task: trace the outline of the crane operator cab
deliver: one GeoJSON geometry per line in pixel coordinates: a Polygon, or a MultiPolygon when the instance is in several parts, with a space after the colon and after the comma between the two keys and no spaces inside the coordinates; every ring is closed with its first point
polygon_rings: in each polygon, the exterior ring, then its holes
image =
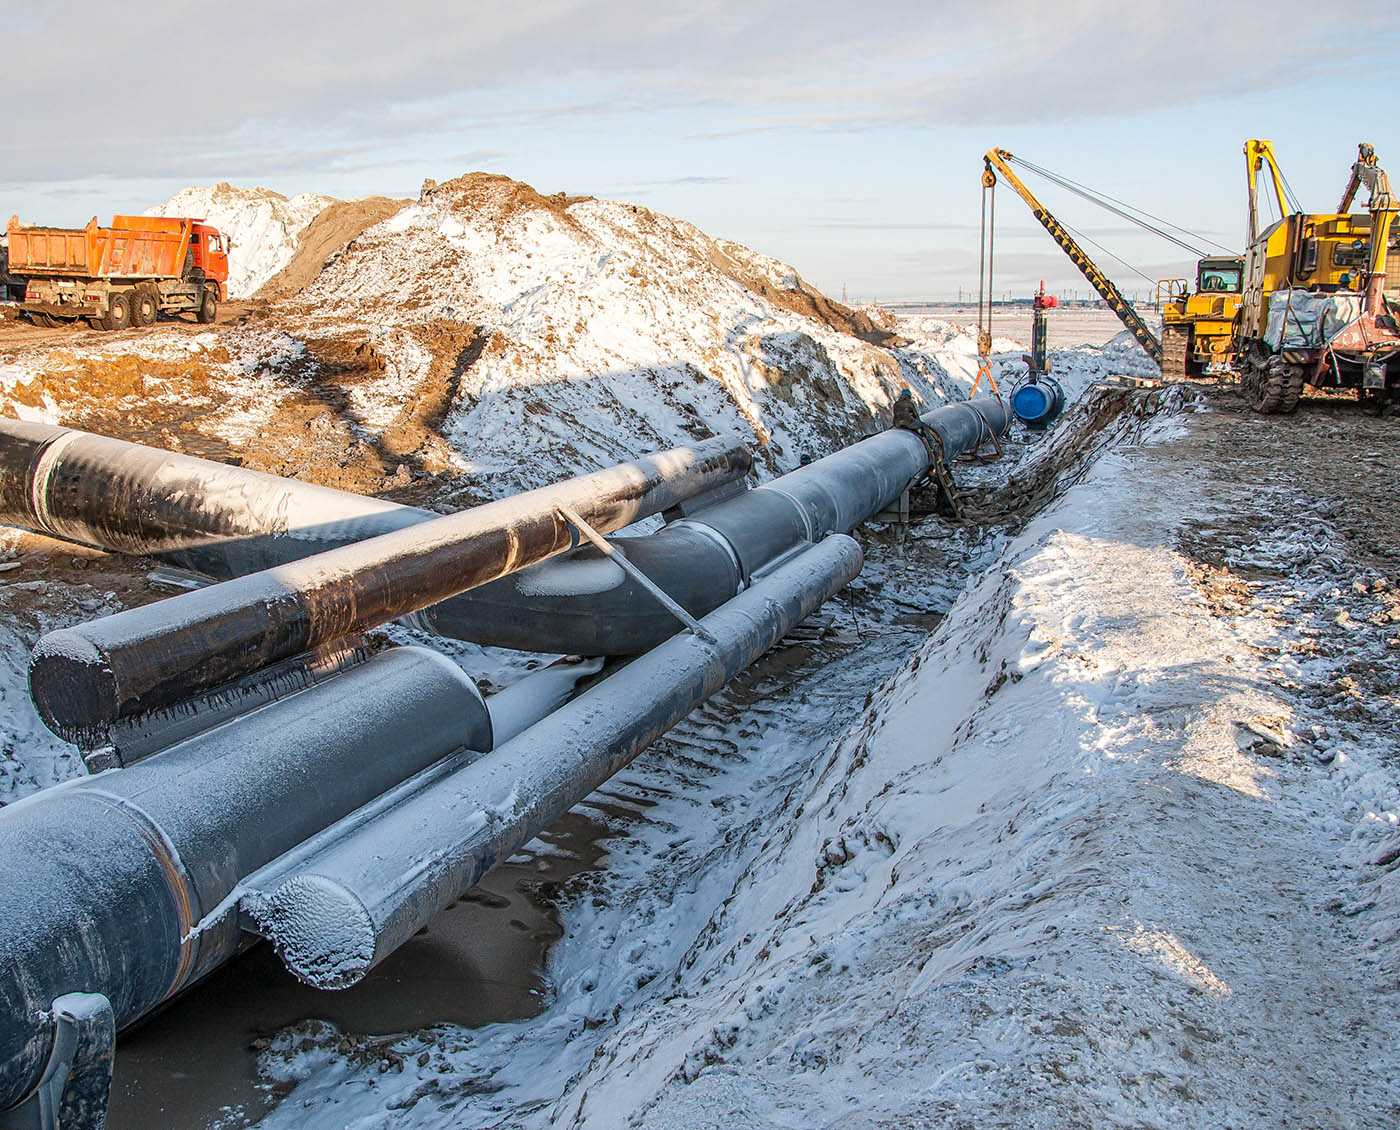
{"type": "Polygon", "coordinates": [[[1242,292],[1243,263],[1239,257],[1210,257],[1200,261],[1198,268],[1197,293],[1229,293],[1238,294],[1242,292]]]}

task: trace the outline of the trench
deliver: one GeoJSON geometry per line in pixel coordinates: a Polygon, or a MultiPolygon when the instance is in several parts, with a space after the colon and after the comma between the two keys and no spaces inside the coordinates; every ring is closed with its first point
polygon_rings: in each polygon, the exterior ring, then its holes
{"type": "Polygon", "coordinates": [[[308,989],[291,976],[266,944],[249,951],[120,1038],[108,1126],[116,1130],[172,1125],[209,1130],[240,1130],[258,1123],[290,1093],[291,1085],[269,1083],[258,1070],[268,1040],[293,1030],[306,1051],[321,1045],[368,1063],[387,1042],[374,1038],[444,1026],[474,1028],[535,1017],[549,1006],[551,950],[563,935],[570,909],[585,900],[612,901],[616,890],[608,865],[649,814],[650,790],[687,794],[687,803],[714,805],[716,837],[740,826],[744,771],[734,763],[762,759],[766,744],[785,727],[815,740],[836,739],[861,697],[895,672],[926,642],[965,583],[993,557],[1003,532],[1019,526],[1076,480],[1103,450],[1136,437],[1154,408],[1142,396],[1115,390],[1105,397],[1089,396],[1054,434],[1008,440],[1009,469],[966,467],[956,473],[967,485],[967,516],[960,526],[935,519],[904,530],[874,527],[864,534],[868,566],[860,579],[649,749],[631,772],[588,797],[513,859],[497,868],[360,984],[337,993],[308,989]]]}

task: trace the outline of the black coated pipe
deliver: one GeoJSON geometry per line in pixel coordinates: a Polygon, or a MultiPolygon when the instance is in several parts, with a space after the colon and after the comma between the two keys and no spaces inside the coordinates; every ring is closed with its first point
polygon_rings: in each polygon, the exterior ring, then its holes
{"type": "Polygon", "coordinates": [[[667,451],[292,562],[51,633],[39,640],[30,661],[30,691],[40,716],[57,735],[84,745],[98,744],[117,719],[162,708],[347,635],[362,632],[566,550],[576,543],[576,535],[558,509],[567,505],[603,532],[611,532],[745,474],[751,461],[743,445],[719,439],[667,451]]]}
{"type": "Polygon", "coordinates": [[[308,984],[329,989],[353,984],[476,881],[632,760],[638,753],[775,644],[789,630],[858,575],[863,559],[856,541],[835,534],[810,548],[701,621],[708,639],[685,631],[596,685],[489,754],[430,782],[373,818],[343,832],[330,828],[319,851],[275,862],[243,883],[240,904],[274,943],[289,968],[308,984]]]}
{"type": "MultiPolygon", "coordinates": [[[[613,545],[693,616],[702,616],[721,605],[785,555],[832,532],[846,533],[893,503],[929,466],[929,450],[914,432],[892,429],[853,445],[733,499],[699,511],[648,536],[611,538],[613,545]]],[[[588,546],[569,556],[526,569],[437,605],[425,612],[427,623],[444,636],[521,649],[593,655],[629,655],[651,648],[678,630],[678,622],[617,566],[601,558],[599,551],[588,546]]],[[[948,461],[975,450],[1006,431],[1011,417],[999,399],[987,398],[942,406],[923,417],[948,461]]]]}
{"type": "Polygon", "coordinates": [[[215,914],[242,877],[459,748],[489,749],[492,731],[486,706],[471,681],[449,659],[424,648],[400,648],[381,653],[332,679],[247,714],[127,768],[78,779],[34,794],[0,813],[0,970],[0,1110],[19,1102],[34,1086],[54,1038],[51,1002],[69,992],[101,993],[111,1001],[118,1025],[129,1024],[247,944],[235,918],[215,914]]]}
{"type": "Polygon", "coordinates": [[[110,551],[163,556],[178,564],[220,577],[235,576],[426,521],[438,515],[415,508],[67,428],[0,418],[0,522],[110,551]]]}
{"type": "MultiPolygon", "coordinates": [[[[888,505],[929,466],[928,452],[914,433],[891,429],[743,495],[705,509],[646,538],[614,538],[612,543],[693,616],[702,616],[734,595],[759,571],[826,531],[845,532],[888,505]],[[839,489],[823,483],[829,473],[840,479],[839,489]]],[[[677,621],[616,566],[587,546],[566,560],[544,563],[454,597],[427,610],[423,619],[443,636],[527,650],[597,655],[637,654],[675,632],[677,621]]],[[[374,523],[412,523],[433,517],[425,512],[379,503],[388,509],[378,515],[288,526],[284,534],[270,533],[264,505],[259,532],[228,542],[207,541],[163,556],[217,576],[233,576],[340,544],[374,523]]],[[[84,441],[66,440],[71,452],[28,486],[28,494],[61,494],[45,484],[87,482],[90,502],[92,474],[135,465],[142,471],[122,470],[135,484],[120,491],[159,516],[168,504],[151,450],[107,439],[89,449],[88,441],[100,438],[77,433],[84,441]],[[76,454],[83,456],[82,473],[65,470],[76,454]],[[123,450],[132,447],[147,454],[143,460],[123,450]]],[[[987,398],[941,406],[922,417],[949,462],[1005,432],[1011,418],[1000,400],[987,398]]],[[[36,519],[21,501],[27,492],[6,487],[36,460],[35,450],[50,438],[42,426],[0,420],[0,520],[26,526],[36,519]]],[[[344,507],[375,501],[175,455],[183,474],[233,475],[244,492],[267,478],[265,489],[285,492],[287,512],[302,515],[313,508],[320,491],[336,497],[344,507]]],[[[121,515],[105,513],[64,535],[106,548],[124,548],[101,540],[121,515]]],[[[134,551],[157,552],[167,535],[154,520],[134,551]]],[[[196,516],[218,507],[188,504],[196,516]]]]}

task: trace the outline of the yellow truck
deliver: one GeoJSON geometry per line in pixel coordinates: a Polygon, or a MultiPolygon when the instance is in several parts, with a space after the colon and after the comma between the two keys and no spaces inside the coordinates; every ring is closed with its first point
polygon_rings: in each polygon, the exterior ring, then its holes
{"type": "Polygon", "coordinates": [[[1243,394],[1256,409],[1268,414],[1293,412],[1304,385],[1356,389],[1366,408],[1379,412],[1400,393],[1400,256],[1400,235],[1393,231],[1397,205],[1371,145],[1362,143],[1336,213],[1304,213],[1292,203],[1270,141],[1254,139],[1244,145],[1248,176],[1248,248],[1245,261],[1243,301],[1232,351],[1243,394]],[[1266,226],[1260,220],[1263,194],[1270,194],[1281,218],[1266,226]],[[1349,211],[1362,185],[1370,194],[1367,214],[1349,211]]]}
{"type": "MultiPolygon", "coordinates": [[[[1241,304],[1243,261],[1238,255],[1208,256],[1199,260],[1194,294],[1186,280],[1173,280],[1163,305],[1162,335],[1160,339],[1062,222],[1036,197],[1012,167],[1019,164],[1102,204],[1104,200],[1084,187],[1018,158],[1005,149],[991,149],[984,155],[983,197],[1001,181],[1010,186],[1153,360],[1158,363],[1165,379],[1196,378],[1229,369],[1235,318],[1241,304]]],[[[1135,214],[1110,203],[1104,205],[1123,218],[1141,224],[1135,214]]],[[[983,259],[985,277],[991,250],[984,220],[983,259]]],[[[990,349],[990,331],[979,334],[979,349],[985,358],[990,349]]],[[[1148,228],[1185,248],[1190,247],[1166,230],[1148,228]]],[[[990,286],[981,287],[989,295],[990,286]]]]}

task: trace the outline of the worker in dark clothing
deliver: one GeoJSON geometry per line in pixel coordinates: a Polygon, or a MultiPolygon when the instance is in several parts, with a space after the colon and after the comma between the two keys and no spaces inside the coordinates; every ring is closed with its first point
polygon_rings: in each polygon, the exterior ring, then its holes
{"type": "Polygon", "coordinates": [[[918,406],[911,389],[906,387],[898,395],[893,407],[893,427],[922,432],[923,426],[919,416],[918,406]]]}
{"type": "Polygon", "coordinates": [[[894,403],[892,426],[913,432],[918,435],[928,449],[931,458],[941,457],[941,444],[920,417],[920,405],[910,388],[906,387],[898,395],[894,403]]]}

